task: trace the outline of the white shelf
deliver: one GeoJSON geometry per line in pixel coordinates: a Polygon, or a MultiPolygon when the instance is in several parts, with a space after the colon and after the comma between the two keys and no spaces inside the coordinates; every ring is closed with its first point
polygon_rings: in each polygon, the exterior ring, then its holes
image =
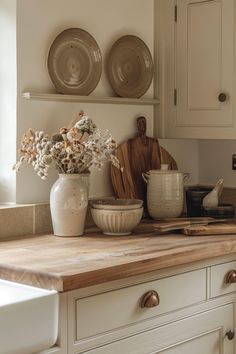
{"type": "Polygon", "coordinates": [[[111,97],[106,97],[84,96],[72,95],[60,94],[38,93],[29,92],[25,92],[21,94],[23,98],[29,100],[41,100],[45,101],[68,102],[75,102],[92,103],[111,104],[115,104],[138,105],[159,105],[159,99],[139,98],[133,98],[111,97]]]}

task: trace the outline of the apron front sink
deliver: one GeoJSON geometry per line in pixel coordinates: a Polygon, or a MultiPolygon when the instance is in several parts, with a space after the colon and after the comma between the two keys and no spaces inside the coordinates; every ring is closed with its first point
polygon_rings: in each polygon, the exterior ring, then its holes
{"type": "Polygon", "coordinates": [[[46,290],[3,280],[0,280],[0,353],[9,354],[29,354],[36,353],[49,348],[56,343],[58,332],[59,302],[59,297],[57,292],[53,290],[46,290]]]}

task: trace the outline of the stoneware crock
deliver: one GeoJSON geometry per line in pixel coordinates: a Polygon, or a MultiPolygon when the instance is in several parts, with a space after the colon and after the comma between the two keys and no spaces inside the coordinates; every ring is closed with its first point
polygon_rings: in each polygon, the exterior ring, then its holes
{"type": "Polygon", "coordinates": [[[190,175],[188,174],[173,170],[151,170],[148,172],[142,174],[143,178],[147,184],[147,205],[148,211],[151,217],[155,219],[158,219],[174,217],[179,217],[183,211],[184,197],[184,180],[190,175]]]}
{"type": "Polygon", "coordinates": [[[89,174],[60,174],[58,179],[52,187],[50,195],[50,208],[51,212],[54,235],[59,236],[79,236],[83,234],[88,203],[88,191],[89,187],[88,183],[89,174]]]}

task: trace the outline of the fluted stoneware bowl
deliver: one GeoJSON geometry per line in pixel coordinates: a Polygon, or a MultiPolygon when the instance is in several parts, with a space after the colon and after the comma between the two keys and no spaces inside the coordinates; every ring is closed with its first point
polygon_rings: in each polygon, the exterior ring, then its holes
{"type": "Polygon", "coordinates": [[[120,199],[103,199],[91,200],[91,206],[96,209],[109,210],[128,210],[140,208],[142,207],[143,201],[139,199],[122,199],[118,198],[120,199]]]}
{"type": "Polygon", "coordinates": [[[143,213],[143,207],[131,210],[106,210],[91,208],[91,214],[96,225],[102,230],[103,234],[110,235],[114,235],[118,236],[131,234],[132,230],[140,223],[143,213]]]}

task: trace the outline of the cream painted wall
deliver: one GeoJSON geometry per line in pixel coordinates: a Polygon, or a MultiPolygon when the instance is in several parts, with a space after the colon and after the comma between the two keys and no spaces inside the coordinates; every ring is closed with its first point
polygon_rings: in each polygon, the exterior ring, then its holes
{"type": "Polygon", "coordinates": [[[1,0],[0,5],[0,46],[1,50],[0,59],[0,202],[15,202],[15,174],[12,169],[16,156],[16,0],[1,0]]]}
{"type": "Polygon", "coordinates": [[[236,188],[236,170],[232,170],[232,154],[236,153],[236,140],[212,140],[166,139],[160,139],[160,144],[171,153],[178,163],[179,170],[186,172],[190,172],[191,178],[188,182],[188,184],[198,184],[214,185],[219,178],[223,178],[225,187],[229,187],[236,188]]]}
{"type": "Polygon", "coordinates": [[[236,187],[236,171],[232,169],[232,154],[236,153],[236,140],[200,140],[199,143],[199,183],[204,184],[215,184],[219,178],[223,178],[225,186],[230,187],[236,187]]]}
{"type": "Polygon", "coordinates": [[[198,184],[199,180],[199,141],[197,140],[181,139],[183,140],[177,139],[159,139],[160,144],[174,157],[178,164],[178,169],[182,172],[187,172],[190,174],[190,178],[186,181],[186,185],[194,184],[198,184]]]}
{"type": "MultiPolygon", "coordinates": [[[[0,0],[11,15],[12,23],[8,22],[11,17],[6,17],[4,22],[0,21],[0,29],[3,24],[5,31],[8,27],[7,36],[0,31],[1,48],[6,46],[7,60],[0,56],[0,73],[6,79],[0,82],[0,100],[6,104],[0,104],[0,128],[3,121],[8,124],[11,139],[7,137],[6,130],[0,129],[0,162],[1,166],[0,179],[0,201],[15,201],[15,176],[11,169],[15,156],[16,147],[15,140],[16,110],[15,100],[16,80],[14,80],[16,59],[15,35],[16,31],[15,25],[17,16],[17,89],[18,96],[17,103],[17,146],[23,132],[30,127],[53,133],[60,127],[66,125],[81,108],[95,120],[101,129],[108,128],[119,142],[135,134],[135,118],[140,115],[145,115],[148,120],[148,135],[153,135],[153,108],[146,106],[135,106],[63,103],[31,101],[26,101],[20,97],[23,91],[55,92],[47,72],[47,56],[50,45],[57,34],[64,29],[70,27],[80,27],[91,33],[96,39],[101,49],[104,59],[113,41],[123,35],[129,33],[139,36],[146,42],[153,54],[153,0],[90,0],[25,0],[17,1],[17,12],[15,8],[15,0],[0,0]],[[11,157],[6,159],[6,139],[11,146],[11,157]],[[9,76],[7,68],[11,62],[11,70],[12,80],[7,80],[9,76]]],[[[227,177],[227,183],[233,185],[235,172],[229,171],[228,156],[234,148],[230,142],[213,142],[190,140],[163,139],[159,142],[175,157],[182,172],[190,172],[191,176],[189,183],[213,183],[216,175],[221,176],[223,171],[217,161],[214,152],[221,145],[220,152],[222,158],[227,177]],[[208,161],[212,161],[212,155],[216,166],[212,170],[208,161]],[[224,145],[228,151],[224,156],[224,145]]],[[[17,187],[16,202],[23,203],[48,201],[50,188],[57,176],[56,171],[52,171],[47,181],[41,181],[35,174],[30,166],[26,166],[17,174],[16,181],[17,187]]],[[[110,184],[108,166],[102,172],[92,171],[90,196],[112,195],[113,191],[110,184]]],[[[93,93],[95,95],[113,95],[103,70],[101,81],[93,93]]],[[[153,93],[153,85],[145,95],[151,97],[153,93]]]]}
{"type": "MultiPolygon", "coordinates": [[[[22,0],[17,2],[17,41],[18,83],[17,140],[19,145],[21,134],[30,127],[37,128],[53,133],[61,126],[68,124],[78,111],[83,108],[87,114],[91,116],[102,130],[108,128],[119,142],[135,133],[135,118],[139,115],[145,115],[148,120],[148,133],[152,136],[153,128],[153,108],[148,106],[128,106],[114,105],[58,103],[46,102],[24,101],[20,96],[23,91],[55,92],[47,72],[47,56],[50,45],[57,34],[68,27],[79,27],[86,30],[95,37],[102,51],[104,60],[112,43],[121,36],[127,34],[133,34],[142,38],[147,44],[153,54],[153,0],[98,0],[22,0]]],[[[17,188],[16,201],[22,203],[47,201],[49,197],[49,190],[56,177],[55,170],[46,182],[39,179],[30,168],[26,167],[17,176],[17,188]]],[[[91,196],[100,196],[112,194],[107,167],[101,172],[92,172],[91,179],[91,196]]],[[[113,95],[103,70],[101,81],[93,93],[95,95],[113,95]]],[[[145,96],[152,96],[153,87],[151,87],[145,96]]]]}

